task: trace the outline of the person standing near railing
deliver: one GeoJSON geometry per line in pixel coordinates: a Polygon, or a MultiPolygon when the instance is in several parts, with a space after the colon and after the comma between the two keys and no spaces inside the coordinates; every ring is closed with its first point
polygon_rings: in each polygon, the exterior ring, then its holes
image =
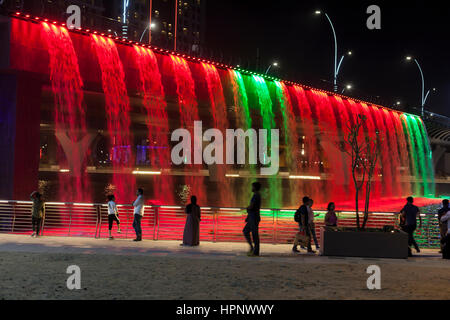
{"type": "Polygon", "coordinates": [[[142,235],[141,220],[144,214],[144,198],[143,194],[144,192],[142,188],[139,188],[137,191],[136,196],[137,194],[137,199],[133,202],[134,212],[133,228],[134,228],[136,235],[136,239],[132,240],[135,241],[142,241],[142,235]]]}
{"type": "Polygon", "coordinates": [[[334,202],[330,202],[328,205],[327,210],[324,221],[325,225],[325,226],[332,227],[336,227],[337,225],[338,219],[335,210],[335,206],[334,202]]]}
{"type": "Polygon", "coordinates": [[[418,207],[413,204],[414,200],[413,197],[407,197],[407,204],[403,208],[400,213],[404,216],[405,220],[405,224],[401,229],[408,234],[408,256],[413,256],[411,251],[410,246],[413,245],[419,254],[420,250],[414,238],[414,232],[417,227],[417,218],[418,216],[420,221],[419,228],[423,227],[422,226],[422,219],[420,215],[420,211],[418,207]]]}
{"type": "Polygon", "coordinates": [[[39,192],[35,191],[31,193],[30,197],[33,203],[32,206],[32,228],[33,232],[31,236],[34,237],[38,237],[40,233],[41,223],[42,225],[42,219],[44,215],[44,201],[42,200],[42,196],[39,192]]]}
{"type": "Polygon", "coordinates": [[[183,241],[182,246],[198,246],[199,244],[200,223],[201,219],[201,212],[200,208],[197,204],[197,200],[196,196],[192,196],[190,204],[186,206],[186,210],[185,211],[187,215],[185,227],[183,235],[183,241]]]}
{"type": "MultiPolygon", "coordinates": [[[[440,238],[441,240],[445,238],[447,235],[448,228],[447,226],[447,222],[442,222],[441,220],[443,216],[447,214],[450,210],[449,204],[449,200],[448,199],[444,199],[442,202],[443,206],[442,208],[438,210],[438,217],[440,232],[440,238]]],[[[441,252],[442,254],[443,245],[442,240],[440,244],[441,248],[441,252]]]]}
{"type": "Polygon", "coordinates": [[[114,221],[116,221],[118,228],[118,233],[121,233],[120,225],[120,221],[118,217],[118,210],[115,201],[115,196],[113,195],[109,195],[108,198],[108,217],[109,235],[109,239],[111,240],[115,238],[112,235],[112,229],[114,221]]]}
{"type": "Polygon", "coordinates": [[[447,231],[445,236],[441,239],[442,249],[442,254],[444,259],[450,259],[450,211],[447,211],[446,214],[441,217],[440,222],[447,225],[447,231]]]}
{"type": "Polygon", "coordinates": [[[251,200],[250,204],[247,208],[247,213],[246,224],[243,230],[244,235],[246,239],[250,246],[250,251],[248,252],[248,256],[259,256],[260,252],[259,226],[261,218],[260,217],[261,197],[259,192],[262,185],[258,182],[254,182],[252,185],[252,191],[254,194],[251,200]],[[253,243],[250,234],[251,232],[253,239],[253,243]]]}

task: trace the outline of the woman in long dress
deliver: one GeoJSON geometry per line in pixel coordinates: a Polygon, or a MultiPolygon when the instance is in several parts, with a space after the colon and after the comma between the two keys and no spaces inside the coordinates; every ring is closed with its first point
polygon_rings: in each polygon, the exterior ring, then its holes
{"type": "Polygon", "coordinates": [[[183,244],[181,245],[188,246],[199,246],[199,231],[201,216],[200,208],[197,204],[197,200],[196,196],[191,196],[191,202],[186,208],[186,212],[187,216],[186,223],[184,231],[183,240],[183,244]]]}

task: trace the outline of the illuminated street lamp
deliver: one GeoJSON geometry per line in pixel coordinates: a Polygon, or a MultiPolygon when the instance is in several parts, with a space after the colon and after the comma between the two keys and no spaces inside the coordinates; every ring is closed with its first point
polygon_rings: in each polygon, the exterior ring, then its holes
{"type": "Polygon", "coordinates": [[[277,67],[278,67],[279,63],[278,65],[278,62],[272,62],[274,63],[270,64],[265,73],[267,75],[270,70],[272,67],[272,66],[277,67]]]}
{"type": "Polygon", "coordinates": [[[142,42],[145,34],[148,30],[149,32],[149,45],[151,42],[151,30],[154,30],[156,26],[156,24],[154,23],[150,23],[143,32],[140,38],[140,42],[142,42]]]}
{"type": "Polygon", "coordinates": [[[347,84],[344,88],[341,93],[342,94],[346,91],[344,90],[348,90],[352,89],[352,85],[351,84],[347,84]]]}
{"type": "MultiPolygon", "coordinates": [[[[338,88],[337,83],[337,79],[339,72],[341,66],[345,56],[343,54],[338,64],[338,53],[337,38],[334,26],[332,22],[327,13],[324,13],[325,16],[329,22],[332,29],[333,34],[334,38],[334,64],[333,79],[334,91],[337,92],[338,88]]],[[[321,15],[322,13],[320,10],[316,10],[315,13],[317,15],[321,15]]],[[[352,55],[352,51],[348,51],[347,53],[350,57],[352,55]]]]}
{"type": "MultiPolygon", "coordinates": [[[[418,61],[414,58],[410,56],[407,56],[406,59],[408,61],[414,60],[420,72],[422,84],[422,92],[421,105],[422,111],[421,109],[422,115],[423,117],[424,113],[424,108],[425,104],[430,92],[430,90],[429,89],[425,95],[425,84],[424,75],[421,67],[418,61]]],[[[433,87],[433,91],[436,91],[435,87],[434,89],[433,87]]]]}

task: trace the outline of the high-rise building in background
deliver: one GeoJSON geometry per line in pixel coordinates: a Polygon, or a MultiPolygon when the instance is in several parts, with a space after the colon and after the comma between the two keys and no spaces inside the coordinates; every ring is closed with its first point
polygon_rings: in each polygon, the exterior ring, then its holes
{"type": "Polygon", "coordinates": [[[83,27],[90,28],[102,28],[106,26],[104,14],[105,14],[104,0],[4,0],[0,7],[7,10],[16,10],[27,13],[50,19],[54,19],[58,21],[64,21],[68,18],[67,9],[70,5],[76,5],[80,7],[81,11],[81,23],[83,27]]]}
{"type": "Polygon", "coordinates": [[[73,0],[4,0],[0,7],[9,10],[16,10],[60,21],[66,20],[69,15],[65,12],[70,5],[78,5],[81,10],[81,25],[85,28],[94,28],[136,41],[149,42],[150,4],[152,8],[152,44],[169,49],[173,49],[175,40],[175,11],[177,7],[177,50],[189,53],[199,53],[204,41],[206,18],[206,0],[73,0]]]}
{"type": "Polygon", "coordinates": [[[188,52],[198,52],[203,43],[205,27],[206,0],[152,0],[129,0],[127,5],[127,0],[121,1],[111,1],[105,2],[106,14],[109,18],[116,20],[120,25],[116,27],[114,31],[133,40],[140,40],[148,42],[150,21],[149,17],[151,4],[152,17],[151,21],[152,37],[152,44],[165,48],[173,49],[175,40],[175,10],[178,9],[177,22],[177,50],[188,52]]]}

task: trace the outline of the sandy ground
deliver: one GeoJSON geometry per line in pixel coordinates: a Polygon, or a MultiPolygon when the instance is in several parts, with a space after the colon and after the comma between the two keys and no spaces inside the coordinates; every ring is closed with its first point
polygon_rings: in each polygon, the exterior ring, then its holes
{"type": "Polygon", "coordinates": [[[182,248],[177,242],[159,241],[145,241],[140,243],[77,238],[47,238],[33,239],[26,236],[0,235],[0,299],[228,299],[387,299],[450,299],[450,262],[440,259],[436,251],[426,250],[423,255],[405,260],[349,258],[334,258],[303,254],[296,255],[289,252],[290,246],[280,245],[262,245],[263,256],[259,258],[249,258],[245,256],[246,245],[242,244],[218,243],[203,243],[199,248],[182,248]],[[381,268],[381,290],[368,290],[366,286],[367,277],[366,268],[375,264],[381,268]],[[81,290],[68,290],[66,286],[68,265],[78,265],[81,269],[81,290]]]}

